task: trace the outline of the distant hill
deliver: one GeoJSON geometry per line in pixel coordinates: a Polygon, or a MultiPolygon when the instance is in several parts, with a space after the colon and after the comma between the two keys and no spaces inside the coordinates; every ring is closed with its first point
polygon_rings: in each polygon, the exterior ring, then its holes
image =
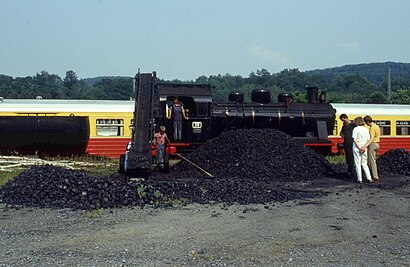
{"type": "MultiPolygon", "coordinates": [[[[385,63],[366,63],[350,65],[345,65],[340,67],[336,67],[321,69],[311,70],[303,72],[305,74],[309,76],[320,75],[323,77],[326,82],[330,82],[338,76],[342,76],[359,75],[365,78],[370,82],[377,86],[387,81],[388,73],[388,68],[390,65],[391,80],[398,80],[403,79],[409,81],[410,79],[410,63],[383,62],[385,63]]],[[[120,76],[97,76],[99,77],[87,78],[82,79],[87,85],[92,86],[103,79],[113,79],[130,78],[132,77],[120,76]]]]}
{"type": "Polygon", "coordinates": [[[371,63],[363,64],[347,65],[339,67],[328,68],[320,70],[314,70],[303,72],[307,75],[311,76],[316,75],[322,75],[327,82],[332,81],[336,77],[342,75],[359,75],[366,78],[367,80],[376,85],[379,85],[386,81],[388,76],[388,67],[390,67],[391,79],[397,80],[402,79],[406,80],[410,80],[410,63],[404,63],[387,62],[383,63],[371,63]]]}

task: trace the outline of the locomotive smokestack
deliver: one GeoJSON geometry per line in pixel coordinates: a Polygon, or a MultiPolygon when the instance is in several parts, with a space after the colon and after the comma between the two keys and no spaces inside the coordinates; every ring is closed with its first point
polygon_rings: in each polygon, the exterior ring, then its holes
{"type": "Polygon", "coordinates": [[[240,103],[244,103],[244,94],[240,92],[230,92],[228,98],[229,101],[234,102],[240,103]]]}
{"type": "Polygon", "coordinates": [[[318,87],[307,87],[308,95],[308,102],[311,103],[317,103],[318,101],[318,87]]]}
{"type": "Polygon", "coordinates": [[[271,102],[271,95],[269,90],[263,89],[253,89],[251,93],[251,101],[256,102],[262,104],[267,104],[271,102]]]}
{"type": "Polygon", "coordinates": [[[319,102],[321,103],[325,103],[326,101],[326,92],[322,91],[319,97],[319,102]]]}

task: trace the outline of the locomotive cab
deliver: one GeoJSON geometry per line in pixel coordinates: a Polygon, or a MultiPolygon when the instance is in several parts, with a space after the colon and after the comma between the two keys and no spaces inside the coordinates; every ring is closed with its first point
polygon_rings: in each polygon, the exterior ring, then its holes
{"type": "Polygon", "coordinates": [[[210,121],[212,101],[211,93],[209,85],[193,84],[177,84],[163,83],[158,85],[159,93],[159,115],[155,120],[156,130],[158,130],[159,126],[164,125],[167,129],[166,133],[172,143],[172,146],[176,147],[179,152],[183,152],[188,151],[198,146],[211,137],[211,126],[210,121]],[[173,120],[170,111],[175,97],[177,97],[179,101],[182,105],[185,111],[186,119],[182,121],[182,143],[177,143],[173,142],[173,120]]]}

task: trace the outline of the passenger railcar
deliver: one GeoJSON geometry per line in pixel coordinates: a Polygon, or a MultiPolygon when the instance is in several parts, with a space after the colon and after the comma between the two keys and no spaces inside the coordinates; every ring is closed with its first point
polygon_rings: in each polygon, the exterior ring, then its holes
{"type": "Polygon", "coordinates": [[[354,120],[355,117],[361,116],[370,115],[375,122],[381,129],[380,148],[378,153],[382,154],[389,150],[397,148],[405,148],[406,150],[410,150],[410,105],[378,104],[347,104],[335,103],[331,105],[336,109],[336,119],[333,134],[328,137],[333,142],[332,151],[334,153],[340,153],[338,144],[342,144],[343,140],[340,136],[340,132],[343,125],[339,118],[340,114],[347,114],[350,120],[354,120]]]}
{"type": "MultiPolygon", "coordinates": [[[[120,154],[124,153],[127,144],[131,137],[131,129],[134,107],[134,101],[88,100],[60,100],[34,99],[4,99],[0,104],[0,119],[11,116],[26,117],[88,117],[89,129],[88,142],[86,148],[86,153],[114,158],[118,158],[120,154]]],[[[10,129],[0,129],[0,133],[8,134],[10,129]]]]}

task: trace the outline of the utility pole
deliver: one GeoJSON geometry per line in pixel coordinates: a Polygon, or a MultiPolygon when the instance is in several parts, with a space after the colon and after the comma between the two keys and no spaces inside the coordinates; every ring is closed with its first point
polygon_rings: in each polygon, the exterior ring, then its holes
{"type": "Polygon", "coordinates": [[[391,102],[391,72],[390,65],[388,65],[388,75],[387,90],[387,99],[390,104],[391,102]]]}

